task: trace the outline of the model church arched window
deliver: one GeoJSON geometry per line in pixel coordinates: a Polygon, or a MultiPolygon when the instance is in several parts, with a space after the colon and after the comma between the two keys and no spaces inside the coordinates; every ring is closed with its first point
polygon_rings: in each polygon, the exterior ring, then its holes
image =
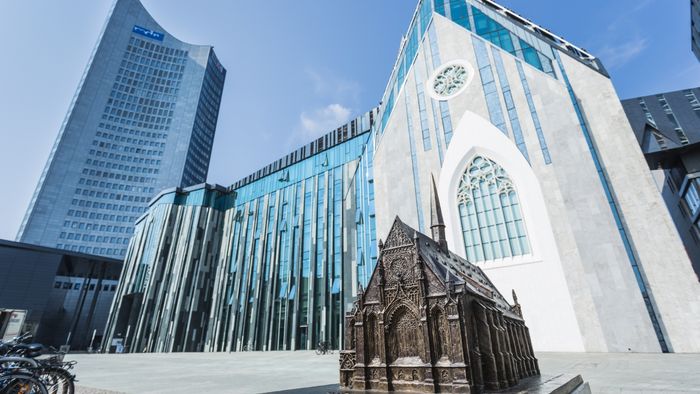
{"type": "Polygon", "coordinates": [[[529,254],[530,250],[517,193],[507,173],[495,162],[482,156],[476,156],[470,162],[460,181],[457,193],[457,201],[463,238],[467,259],[472,262],[492,260],[507,257],[529,254]]]}

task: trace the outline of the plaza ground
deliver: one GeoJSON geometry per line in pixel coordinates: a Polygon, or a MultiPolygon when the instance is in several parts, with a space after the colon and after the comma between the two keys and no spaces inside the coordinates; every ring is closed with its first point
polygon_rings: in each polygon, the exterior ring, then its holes
{"type": "MultiPolygon", "coordinates": [[[[78,394],[147,393],[252,393],[280,391],[294,389],[300,393],[312,391],[337,391],[338,371],[338,354],[318,355],[311,351],[277,352],[126,354],[81,354],[69,355],[65,358],[78,361],[76,367],[78,394]]],[[[626,354],[596,353],[537,353],[541,370],[544,375],[579,374],[589,383],[593,393],[671,393],[700,392],[700,354],[646,354],[630,353],[626,354]]]]}

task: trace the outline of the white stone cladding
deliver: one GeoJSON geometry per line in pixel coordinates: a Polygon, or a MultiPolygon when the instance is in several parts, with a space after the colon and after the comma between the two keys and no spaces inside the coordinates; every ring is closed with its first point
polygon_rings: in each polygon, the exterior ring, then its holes
{"type": "Polygon", "coordinates": [[[455,191],[466,166],[475,155],[481,155],[497,162],[509,175],[519,196],[532,252],[526,255],[500,259],[478,264],[486,273],[503,294],[509,294],[511,289],[516,289],[524,315],[534,322],[529,324],[534,348],[543,351],[581,351],[585,350],[561,262],[541,187],[537,177],[513,143],[487,120],[466,109],[457,126],[440,173],[439,196],[444,205],[445,220],[449,247],[461,256],[465,257],[455,191]]]}
{"type": "MultiPolygon", "coordinates": [[[[423,150],[415,77],[416,71],[423,81],[432,74],[427,35],[419,47],[417,59],[405,77],[405,84],[395,99],[396,104],[377,145],[374,161],[377,238],[385,238],[396,214],[410,226],[419,227],[417,204],[422,211],[424,233],[430,224],[429,191],[431,173],[439,180],[439,193],[445,215],[450,250],[465,255],[455,199],[456,181],[476,152],[490,157],[508,172],[518,192],[532,249],[530,255],[479,263],[503,294],[516,289],[531,327],[534,347],[539,351],[656,352],[661,350],[618,229],[562,75],[552,58],[557,79],[521,62],[553,162],[545,163],[514,57],[486,42],[502,109],[506,118],[504,100],[491,51],[500,51],[530,160],[528,164],[513,141],[513,130],[508,120],[508,137],[491,124],[479,72],[463,91],[448,101],[453,130],[452,142],[447,149],[441,128],[435,131],[432,112],[438,102],[425,93],[426,109],[430,128],[431,150],[423,150]],[[411,117],[420,200],[416,201],[406,107],[411,117]],[[436,138],[441,138],[442,164],[436,138]]],[[[560,52],[564,67],[582,108],[625,224],[625,228],[644,272],[671,351],[698,351],[700,332],[698,289],[689,261],[651,177],[609,78],[560,52]]],[[[456,60],[469,62],[478,71],[473,44],[476,36],[445,18],[434,13],[433,21],[441,64],[456,60]]]]}
{"type": "Polygon", "coordinates": [[[625,227],[630,237],[654,304],[661,319],[661,326],[667,339],[670,352],[700,352],[700,285],[697,281],[687,254],[646,163],[610,80],[601,76],[571,59],[563,57],[563,61],[569,75],[571,83],[581,102],[606,173],[613,187],[616,200],[623,214],[625,227]]]}

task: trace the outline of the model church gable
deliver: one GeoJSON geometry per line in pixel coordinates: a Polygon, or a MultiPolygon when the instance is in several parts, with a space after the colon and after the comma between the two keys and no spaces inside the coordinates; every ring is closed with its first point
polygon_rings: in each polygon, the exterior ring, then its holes
{"type": "Polygon", "coordinates": [[[528,332],[523,321],[500,296],[482,272],[447,249],[442,215],[434,181],[431,199],[431,238],[418,232],[396,218],[384,244],[379,240],[380,255],[365,293],[361,292],[352,312],[346,316],[346,339],[340,362],[340,381],[342,389],[363,390],[437,392],[482,392],[484,388],[494,390],[513,386],[522,378],[540,373],[532,351],[528,332]],[[474,286],[467,286],[465,280],[474,280],[474,286]],[[473,287],[483,288],[483,292],[474,291],[473,287]]]}

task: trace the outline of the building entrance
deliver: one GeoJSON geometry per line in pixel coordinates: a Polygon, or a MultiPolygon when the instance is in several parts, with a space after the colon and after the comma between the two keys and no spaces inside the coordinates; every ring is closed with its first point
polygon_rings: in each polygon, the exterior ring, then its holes
{"type": "Polygon", "coordinates": [[[0,338],[4,341],[9,341],[21,334],[27,312],[24,310],[20,310],[0,309],[0,338]]]}

